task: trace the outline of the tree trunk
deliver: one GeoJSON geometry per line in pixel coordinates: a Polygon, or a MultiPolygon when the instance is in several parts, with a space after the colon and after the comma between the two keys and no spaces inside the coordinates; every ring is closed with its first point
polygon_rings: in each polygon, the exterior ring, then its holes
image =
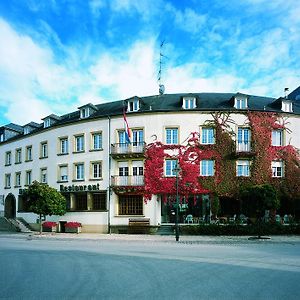
{"type": "Polygon", "coordinates": [[[43,215],[39,214],[39,218],[40,232],[40,236],[42,233],[42,216],[43,215]]]}

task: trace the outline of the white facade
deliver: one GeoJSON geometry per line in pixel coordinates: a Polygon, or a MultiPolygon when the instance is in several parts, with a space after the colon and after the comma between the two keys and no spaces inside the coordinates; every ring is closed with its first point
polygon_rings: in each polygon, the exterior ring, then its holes
{"type": "MultiPolygon", "coordinates": [[[[123,114],[112,116],[102,116],[90,119],[86,118],[57,126],[52,126],[39,130],[35,133],[27,134],[0,144],[0,195],[3,195],[3,200],[0,199],[0,211],[4,211],[4,201],[9,194],[13,194],[16,200],[16,217],[24,218],[30,224],[36,223],[37,218],[35,214],[20,210],[18,198],[21,189],[26,188],[29,174],[31,174],[31,182],[35,180],[46,183],[60,191],[67,192],[73,192],[88,191],[86,209],[69,211],[63,216],[46,217],[48,221],[76,221],[83,224],[83,231],[90,232],[108,232],[110,227],[128,225],[129,218],[138,216],[150,219],[150,225],[158,226],[162,223],[161,208],[161,198],[157,195],[153,195],[151,201],[143,201],[141,213],[132,215],[120,213],[118,196],[111,187],[111,176],[115,177],[114,182],[117,186],[143,185],[143,173],[144,155],[134,157],[111,155],[112,149],[111,145],[120,143],[118,131],[124,131],[124,121],[123,114]],[[106,204],[105,209],[93,209],[90,198],[93,192],[105,194],[106,204]],[[102,149],[94,149],[94,142],[93,137],[94,133],[102,135],[102,149]],[[21,149],[21,162],[16,164],[16,153],[17,149],[21,149]],[[32,160],[26,160],[28,147],[32,147],[31,152],[32,160]],[[10,153],[11,164],[7,164],[7,153],[10,153]],[[6,179],[10,176],[11,183],[8,187],[6,179]],[[120,181],[127,180],[125,184],[120,181]],[[101,178],[98,173],[102,172],[101,178]],[[17,184],[20,179],[21,185],[17,184]],[[79,142],[77,137],[81,137],[79,142]]],[[[178,144],[186,144],[189,136],[194,132],[200,133],[202,128],[208,121],[213,119],[210,111],[203,111],[188,109],[182,109],[178,111],[163,112],[150,110],[146,112],[139,111],[127,112],[127,120],[131,131],[142,131],[143,140],[147,145],[156,141],[166,142],[166,128],[178,128],[178,144]]],[[[284,136],[285,144],[291,143],[296,148],[300,149],[300,120],[298,115],[287,114],[289,131],[285,131],[284,136]]],[[[236,110],[229,116],[235,122],[230,124],[231,130],[238,138],[238,128],[248,128],[248,120],[244,113],[236,110]]],[[[138,147],[133,142],[130,147],[138,147]]],[[[74,200],[71,195],[70,206],[74,200]]]]}

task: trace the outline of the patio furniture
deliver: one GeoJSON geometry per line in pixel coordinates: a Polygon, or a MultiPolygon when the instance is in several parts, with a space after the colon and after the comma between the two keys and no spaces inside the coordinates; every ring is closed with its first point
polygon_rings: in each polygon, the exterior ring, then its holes
{"type": "Polygon", "coordinates": [[[185,219],[185,223],[189,223],[187,224],[192,223],[194,222],[193,217],[190,213],[189,215],[187,215],[185,219]]]}

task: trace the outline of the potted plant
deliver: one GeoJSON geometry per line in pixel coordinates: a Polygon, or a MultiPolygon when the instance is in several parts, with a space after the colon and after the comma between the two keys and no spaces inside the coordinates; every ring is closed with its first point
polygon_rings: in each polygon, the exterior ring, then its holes
{"type": "Polygon", "coordinates": [[[56,232],[57,227],[57,223],[55,222],[49,221],[45,221],[42,225],[44,233],[45,232],[56,232]]]}
{"type": "Polygon", "coordinates": [[[82,226],[80,222],[67,222],[65,225],[65,232],[68,233],[79,233],[81,232],[81,228],[82,226]]]}

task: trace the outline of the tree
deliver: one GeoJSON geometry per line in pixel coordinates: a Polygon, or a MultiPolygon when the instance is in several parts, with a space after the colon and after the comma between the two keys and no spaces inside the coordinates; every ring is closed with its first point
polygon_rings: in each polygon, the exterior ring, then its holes
{"type": "Polygon", "coordinates": [[[278,209],[280,205],[279,196],[278,198],[277,192],[273,186],[269,184],[263,184],[257,185],[250,186],[241,190],[240,194],[240,198],[242,203],[242,212],[247,215],[251,216],[255,215],[259,226],[258,227],[259,232],[258,233],[258,237],[261,238],[261,222],[265,212],[265,210],[271,210],[278,209]]]}
{"type": "Polygon", "coordinates": [[[59,192],[55,189],[45,184],[34,181],[28,188],[25,193],[28,199],[29,210],[39,215],[40,233],[42,233],[42,221],[41,223],[42,216],[46,217],[47,215],[51,216],[52,215],[64,215],[66,212],[66,200],[64,196],[59,192]]]}

